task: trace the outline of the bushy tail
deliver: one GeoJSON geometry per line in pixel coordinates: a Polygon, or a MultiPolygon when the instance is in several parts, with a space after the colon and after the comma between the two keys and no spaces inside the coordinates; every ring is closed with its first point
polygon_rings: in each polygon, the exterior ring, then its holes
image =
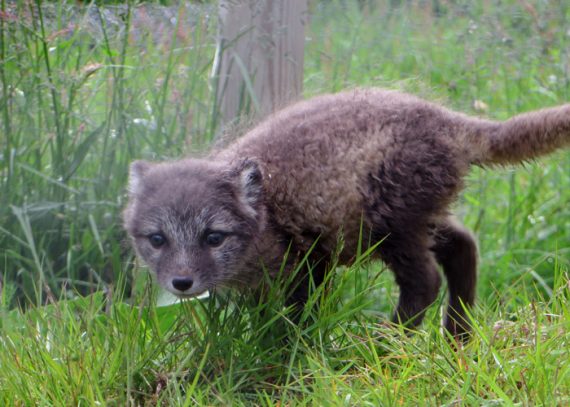
{"type": "Polygon", "coordinates": [[[490,122],[480,121],[478,134],[475,138],[471,138],[473,147],[478,150],[479,154],[475,154],[475,163],[484,165],[493,164],[514,164],[530,160],[551,153],[558,149],[570,146],[570,103],[559,107],[544,109],[518,115],[504,122],[490,122]]]}

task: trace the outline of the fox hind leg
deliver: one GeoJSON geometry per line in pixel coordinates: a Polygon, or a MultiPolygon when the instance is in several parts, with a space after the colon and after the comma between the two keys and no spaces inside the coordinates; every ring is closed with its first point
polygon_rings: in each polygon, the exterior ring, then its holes
{"type": "Polygon", "coordinates": [[[398,305],[392,319],[394,322],[403,324],[408,327],[417,327],[423,319],[427,308],[436,300],[441,284],[441,280],[434,255],[429,249],[426,239],[418,238],[418,234],[408,235],[404,238],[398,238],[394,235],[389,236],[379,247],[380,256],[395,274],[395,278],[400,290],[398,305]]]}
{"type": "Polygon", "coordinates": [[[444,321],[445,328],[453,335],[457,337],[466,335],[469,331],[469,327],[465,313],[465,307],[473,306],[475,299],[477,272],[477,245],[471,233],[451,218],[442,224],[438,226],[434,237],[435,243],[432,249],[438,262],[442,267],[448,284],[449,296],[449,302],[444,321]]]}

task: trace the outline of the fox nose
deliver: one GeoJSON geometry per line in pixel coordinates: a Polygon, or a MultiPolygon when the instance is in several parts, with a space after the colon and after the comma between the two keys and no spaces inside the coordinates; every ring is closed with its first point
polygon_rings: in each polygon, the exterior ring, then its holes
{"type": "Polygon", "coordinates": [[[172,284],[174,288],[182,292],[183,292],[191,288],[193,284],[193,279],[190,277],[176,277],[172,279],[172,284]]]}

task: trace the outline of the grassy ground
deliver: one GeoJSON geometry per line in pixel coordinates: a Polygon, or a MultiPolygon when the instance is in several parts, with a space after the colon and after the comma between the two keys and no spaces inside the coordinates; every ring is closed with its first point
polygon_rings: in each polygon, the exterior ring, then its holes
{"type": "MultiPolygon", "coordinates": [[[[69,23],[69,6],[61,2],[40,12],[28,2],[0,2],[0,268],[2,275],[0,354],[0,399],[4,405],[180,404],[291,405],[411,405],[487,404],[564,405],[570,403],[570,315],[569,300],[570,226],[570,155],[565,151],[518,169],[474,170],[455,211],[478,236],[481,254],[479,301],[473,315],[476,335],[466,347],[456,352],[439,332],[439,311],[434,305],[420,331],[411,337],[382,324],[398,295],[391,276],[378,264],[363,263],[337,271],[324,291],[315,293],[312,300],[322,302],[319,311],[308,311],[301,326],[291,325],[281,305],[282,293],[276,288],[268,304],[255,304],[250,297],[218,298],[159,307],[147,273],[135,269],[119,223],[128,163],[135,158],[172,158],[207,145],[214,131],[212,95],[208,80],[214,49],[214,18],[193,14],[191,24],[154,26],[127,6],[101,30],[93,28],[93,12],[79,11],[69,23]]],[[[460,1],[406,2],[333,0],[312,3],[312,18],[306,34],[305,93],[309,95],[357,86],[376,85],[408,90],[465,112],[501,119],[515,113],[570,101],[570,6],[564,1],[460,1]]]]}

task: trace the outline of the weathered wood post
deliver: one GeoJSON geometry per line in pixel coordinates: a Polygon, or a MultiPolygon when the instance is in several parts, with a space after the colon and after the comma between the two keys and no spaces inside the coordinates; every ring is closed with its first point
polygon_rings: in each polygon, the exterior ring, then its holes
{"type": "Polygon", "coordinates": [[[219,124],[223,126],[230,124],[244,115],[255,118],[263,117],[299,96],[302,90],[304,41],[305,41],[304,27],[307,21],[307,0],[219,0],[219,16],[220,24],[217,48],[213,71],[214,82],[216,86],[216,111],[219,124]]]}

